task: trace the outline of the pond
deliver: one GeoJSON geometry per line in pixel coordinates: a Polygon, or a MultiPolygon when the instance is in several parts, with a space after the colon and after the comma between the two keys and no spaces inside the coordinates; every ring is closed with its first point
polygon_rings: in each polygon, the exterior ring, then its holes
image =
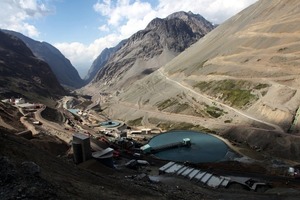
{"type": "Polygon", "coordinates": [[[156,136],[151,139],[148,144],[152,147],[155,148],[155,147],[181,141],[185,138],[190,138],[191,142],[191,147],[181,147],[168,149],[153,154],[157,157],[161,159],[174,161],[185,162],[187,161],[193,163],[197,163],[216,162],[225,160],[225,157],[229,149],[225,143],[221,140],[209,134],[199,132],[182,130],[180,131],[170,131],[156,136]]]}
{"type": "Polygon", "coordinates": [[[120,122],[114,121],[106,121],[101,123],[100,122],[100,126],[107,128],[114,128],[119,126],[120,124],[120,122]]]}

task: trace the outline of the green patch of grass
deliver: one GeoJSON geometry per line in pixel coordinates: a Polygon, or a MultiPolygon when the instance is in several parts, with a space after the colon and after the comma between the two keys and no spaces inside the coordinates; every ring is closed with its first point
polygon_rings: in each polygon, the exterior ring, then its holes
{"type": "Polygon", "coordinates": [[[252,101],[256,100],[257,98],[255,95],[251,94],[252,93],[248,90],[241,90],[237,89],[239,90],[234,90],[226,91],[223,93],[223,97],[225,101],[225,102],[229,102],[231,105],[236,107],[241,108],[245,106],[252,101]]]}
{"type": "Polygon", "coordinates": [[[160,111],[172,106],[178,104],[178,100],[174,99],[168,99],[164,101],[157,104],[158,110],[160,110],[160,111]]]}
{"type": "Polygon", "coordinates": [[[138,118],[133,120],[130,120],[126,123],[130,126],[138,126],[142,125],[142,121],[143,117],[138,118]]]}
{"type": "MultiPolygon", "coordinates": [[[[234,107],[242,108],[251,102],[256,100],[257,99],[256,95],[252,94],[251,92],[254,87],[253,83],[252,83],[248,81],[238,80],[239,81],[233,80],[222,80],[220,81],[200,82],[194,85],[194,88],[197,88],[211,96],[218,97],[219,97],[226,103],[234,107]]],[[[259,86],[263,88],[263,85],[259,86]]]]}
{"type": "Polygon", "coordinates": [[[264,84],[260,83],[253,88],[257,90],[263,89],[271,86],[268,84],[264,84]]]}
{"type": "Polygon", "coordinates": [[[214,133],[216,132],[200,125],[195,125],[191,123],[185,122],[178,122],[166,121],[162,121],[156,118],[149,118],[148,121],[153,124],[154,124],[158,125],[156,126],[164,130],[168,130],[166,131],[173,130],[192,130],[202,132],[210,133],[214,133]]]}
{"type": "Polygon", "coordinates": [[[224,113],[225,112],[221,109],[217,107],[213,106],[208,106],[207,104],[205,111],[211,116],[215,118],[217,118],[223,115],[224,113]]]}
{"type": "MultiPolygon", "coordinates": [[[[179,102],[179,100],[174,98],[173,98],[163,101],[156,104],[158,109],[159,110],[161,111],[167,109],[168,107],[168,111],[171,112],[176,113],[180,113],[192,107],[190,105],[188,102],[179,102]]],[[[182,99],[184,98],[180,95],[177,95],[177,97],[182,99]]]]}
{"type": "Polygon", "coordinates": [[[210,86],[210,82],[200,81],[202,82],[199,82],[192,87],[197,88],[201,90],[201,91],[205,90],[204,91],[208,89],[210,86]]]}
{"type": "Polygon", "coordinates": [[[232,119],[228,120],[225,120],[224,123],[231,123],[232,121],[232,119]]]}

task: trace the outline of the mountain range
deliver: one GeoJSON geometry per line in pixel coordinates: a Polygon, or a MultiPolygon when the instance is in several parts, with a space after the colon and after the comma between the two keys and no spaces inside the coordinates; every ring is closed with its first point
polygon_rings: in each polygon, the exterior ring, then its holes
{"type": "Polygon", "coordinates": [[[114,89],[119,90],[130,85],[141,78],[150,74],[171,60],[214,28],[214,26],[200,15],[191,13],[179,12],[171,15],[164,19],[157,18],[151,21],[144,30],[139,31],[126,40],[121,42],[114,50],[117,50],[111,54],[107,62],[103,63],[89,86],[82,90],[86,89],[90,87],[95,88],[101,87],[101,91],[110,90],[110,91],[114,89]]]}
{"type": "MultiPolygon", "coordinates": [[[[222,134],[240,142],[245,142],[249,145],[268,149],[269,153],[283,157],[291,158],[297,154],[299,138],[285,133],[297,133],[300,129],[298,118],[298,112],[300,101],[299,85],[300,81],[299,71],[300,49],[298,38],[300,29],[298,23],[300,18],[299,1],[292,0],[288,2],[277,0],[271,3],[267,1],[259,1],[236,15],[220,25],[162,67],[144,78],[139,80],[103,101],[102,106],[110,117],[124,120],[135,125],[156,126],[165,129],[194,129],[222,134]],[[280,136],[280,140],[275,138],[280,136]]],[[[123,84],[120,73],[114,74],[119,82],[123,84]]],[[[109,77],[109,70],[103,71],[102,77],[109,77]]],[[[108,86],[113,82],[109,79],[105,79],[108,86]]]]}
{"type": "Polygon", "coordinates": [[[78,88],[84,85],[84,82],[80,77],[77,71],[71,63],[60,51],[50,44],[46,42],[40,42],[32,39],[20,33],[13,31],[5,30],[1,30],[7,33],[15,36],[22,40],[31,50],[36,57],[40,59],[45,61],[50,67],[53,72],[61,84],[70,88],[78,88]]]}
{"type": "MultiPolygon", "coordinates": [[[[299,132],[300,125],[298,121],[300,101],[299,87],[300,83],[298,64],[300,59],[299,54],[300,48],[298,42],[299,28],[298,24],[300,3],[295,0],[285,1],[275,0],[271,3],[262,0],[257,2],[220,25],[215,27],[199,15],[182,12],[175,13],[164,19],[157,18],[151,21],[144,30],[139,31],[115,47],[104,50],[94,62],[86,79],[87,85],[78,91],[92,96],[95,102],[100,101],[100,105],[104,112],[111,118],[120,119],[130,124],[159,128],[164,130],[175,129],[193,129],[221,134],[225,137],[233,139],[241,142],[245,141],[249,146],[268,148],[269,153],[290,158],[297,152],[298,138],[293,135],[299,132]],[[283,155],[281,149],[285,150],[283,155]]],[[[3,34],[1,49],[1,84],[7,86],[2,88],[18,92],[37,93],[47,96],[64,93],[62,89],[57,82],[48,65],[34,56],[24,43],[14,37],[3,34]],[[43,74],[38,74],[36,70],[42,70],[43,74]],[[40,65],[45,66],[41,69],[35,67],[40,65]],[[45,78],[44,74],[50,75],[45,78]]]]}
{"type": "Polygon", "coordinates": [[[31,51],[22,40],[12,35],[0,31],[0,69],[1,97],[9,97],[13,96],[18,97],[25,97],[33,101],[41,100],[44,98],[54,99],[66,93],[62,86],[60,85],[52,71],[47,63],[35,57],[31,51]]]}
{"type": "MultiPolygon", "coordinates": [[[[0,101],[0,183],[0,196],[5,199],[19,199],[23,198],[40,199],[164,199],[296,199],[299,194],[299,181],[290,176],[286,176],[288,170],[299,168],[300,154],[300,70],[298,66],[300,62],[300,1],[292,0],[261,0],[216,27],[197,14],[181,12],[175,13],[164,19],[157,18],[151,21],[145,29],[138,32],[114,47],[103,50],[94,62],[84,80],[78,79],[76,70],[65,77],[58,77],[58,73],[65,73],[69,71],[55,71],[47,62],[60,66],[59,70],[73,70],[68,60],[56,49],[49,44],[33,41],[16,33],[0,31],[0,98],[19,96],[34,101],[56,99],[68,95],[61,85],[76,88],[89,84],[75,91],[87,94],[86,96],[75,95],[62,99],[56,108],[45,109],[49,118],[58,116],[59,106],[73,104],[86,109],[88,115],[82,122],[74,120],[65,113],[59,123],[45,118],[40,125],[35,125],[35,129],[41,132],[29,140],[13,134],[24,129],[20,119],[21,115],[18,109],[0,101]],[[128,127],[151,128],[151,132],[170,130],[194,130],[205,133],[212,133],[229,146],[225,156],[229,160],[212,163],[184,163],[191,178],[187,180],[162,176],[159,182],[146,174],[155,174],[166,164],[165,160],[155,159],[151,156],[143,155],[143,159],[149,159],[151,166],[132,170],[122,166],[131,158],[125,139],[112,144],[116,151],[118,170],[108,168],[94,159],[75,165],[70,157],[71,151],[65,152],[70,145],[68,139],[66,143],[57,138],[71,138],[74,130],[85,131],[108,143],[109,139],[101,138],[96,127],[104,118],[124,121],[128,127]],[[193,181],[198,174],[203,178],[211,178],[210,172],[230,176],[231,181],[227,188],[206,188],[193,181]],[[257,184],[274,187],[263,191],[243,191],[245,184],[257,184]],[[127,149],[118,156],[118,151],[122,151],[123,146],[127,149]],[[71,131],[69,124],[75,125],[71,131]],[[92,102],[88,95],[93,95],[92,102]],[[200,169],[192,172],[192,168],[200,169]]],[[[206,152],[208,141],[199,150],[206,152]]],[[[131,147],[136,141],[128,139],[128,143],[131,147]]],[[[27,117],[28,122],[33,124],[34,118],[27,117]]],[[[136,135],[143,140],[147,137],[136,135]]],[[[228,180],[223,178],[218,181],[224,182],[228,180]]],[[[208,179],[214,183],[219,180],[208,179]]],[[[37,111],[33,116],[39,116],[37,111]]]]}
{"type": "Polygon", "coordinates": [[[85,78],[84,79],[86,83],[92,82],[90,81],[95,77],[98,72],[108,61],[116,52],[117,51],[125,44],[127,40],[126,39],[122,41],[119,44],[114,47],[109,48],[105,48],[100,54],[93,62],[85,78]]]}

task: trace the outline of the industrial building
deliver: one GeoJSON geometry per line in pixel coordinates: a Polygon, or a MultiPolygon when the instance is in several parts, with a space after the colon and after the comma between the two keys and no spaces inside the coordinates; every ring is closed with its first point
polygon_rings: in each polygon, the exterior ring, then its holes
{"type": "Polygon", "coordinates": [[[74,160],[75,163],[78,164],[82,162],[86,161],[91,158],[91,152],[90,137],[84,134],[76,133],[74,134],[73,135],[73,139],[72,143],[74,160]]]}

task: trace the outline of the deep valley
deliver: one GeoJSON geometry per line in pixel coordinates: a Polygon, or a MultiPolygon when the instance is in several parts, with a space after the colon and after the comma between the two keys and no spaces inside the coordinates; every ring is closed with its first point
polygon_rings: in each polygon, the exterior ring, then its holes
{"type": "Polygon", "coordinates": [[[298,67],[300,58],[299,32],[300,2],[295,0],[260,0],[219,25],[214,25],[200,15],[189,12],[176,12],[165,18],[155,18],[146,27],[113,47],[104,49],[94,61],[86,77],[82,80],[69,60],[50,44],[33,40],[19,33],[0,29],[0,199],[195,199],[300,199],[300,72],[298,67]],[[197,161],[189,160],[189,156],[196,157],[197,161]],[[220,157],[212,159],[217,151],[220,157]]]}

